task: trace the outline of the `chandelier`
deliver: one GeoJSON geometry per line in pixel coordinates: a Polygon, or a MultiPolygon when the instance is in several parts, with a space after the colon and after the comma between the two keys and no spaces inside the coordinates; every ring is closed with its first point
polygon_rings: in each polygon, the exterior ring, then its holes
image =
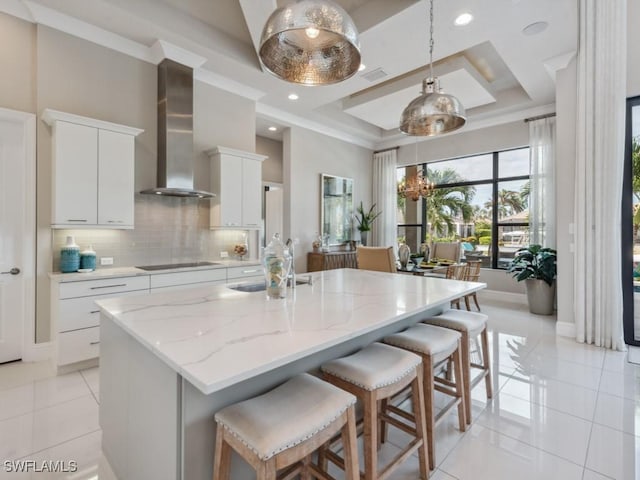
{"type": "Polygon", "coordinates": [[[433,73],[433,50],[434,46],[433,33],[433,0],[430,0],[430,33],[429,54],[430,72],[429,77],[423,80],[421,95],[410,102],[403,112],[400,121],[400,129],[403,133],[414,136],[433,136],[450,132],[461,128],[466,122],[465,110],[460,101],[455,97],[441,92],[439,80],[433,73]]]}
{"type": "Polygon", "coordinates": [[[343,8],[331,0],[297,0],[274,11],[265,24],[260,41],[259,56],[261,62],[267,71],[286,81],[306,85],[327,85],[343,81],[355,74],[360,66],[361,60],[358,32],[354,22],[343,8]]]}
{"type": "Polygon", "coordinates": [[[421,197],[426,198],[431,194],[435,187],[434,183],[429,181],[424,177],[422,172],[418,172],[415,176],[408,179],[405,178],[398,183],[397,192],[401,198],[408,198],[413,201],[418,201],[421,197]]]}

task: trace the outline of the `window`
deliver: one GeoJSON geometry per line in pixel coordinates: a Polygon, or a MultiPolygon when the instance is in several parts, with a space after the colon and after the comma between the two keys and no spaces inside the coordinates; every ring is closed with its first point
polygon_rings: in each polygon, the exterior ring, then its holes
{"type": "Polygon", "coordinates": [[[436,186],[427,198],[416,201],[398,196],[398,240],[407,243],[412,252],[419,252],[424,243],[458,241],[462,242],[463,259],[482,260],[482,267],[507,268],[516,251],[529,243],[528,214],[529,186],[529,147],[522,148],[398,168],[397,179],[399,183],[421,172],[436,186]]]}

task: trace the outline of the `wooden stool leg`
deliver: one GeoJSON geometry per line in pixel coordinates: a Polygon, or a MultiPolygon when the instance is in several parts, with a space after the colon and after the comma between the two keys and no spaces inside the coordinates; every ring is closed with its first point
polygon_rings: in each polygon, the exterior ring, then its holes
{"type": "Polygon", "coordinates": [[[427,480],[429,475],[427,446],[428,440],[426,431],[425,414],[425,404],[423,378],[422,365],[419,365],[416,377],[412,383],[412,404],[416,427],[416,433],[418,438],[422,439],[422,444],[419,448],[418,452],[421,480],[427,480]]]}
{"type": "Polygon", "coordinates": [[[272,458],[264,462],[261,462],[256,471],[256,480],[276,480],[275,458],[272,458]]]}
{"type": "MultiPolygon", "coordinates": [[[[378,448],[380,448],[382,444],[386,442],[387,436],[387,424],[379,414],[379,421],[378,448]]],[[[386,412],[388,403],[388,399],[384,399],[378,402],[378,412],[386,412]]]]}
{"type": "Polygon", "coordinates": [[[300,479],[303,480],[311,480],[316,477],[313,477],[310,470],[311,460],[312,460],[311,455],[307,455],[302,461],[303,466],[302,470],[300,474],[300,479]]]}
{"type": "Polygon", "coordinates": [[[435,468],[435,446],[434,442],[435,430],[434,397],[434,378],[432,360],[430,356],[423,356],[423,385],[425,401],[425,420],[427,440],[428,445],[427,445],[429,469],[432,470],[435,468]]]}
{"type": "Polygon", "coordinates": [[[471,311],[470,303],[468,294],[467,296],[464,297],[465,304],[467,311],[471,311]]]}
{"type": "Polygon", "coordinates": [[[458,340],[458,347],[453,354],[453,363],[455,371],[455,384],[456,396],[460,398],[460,402],[458,405],[458,412],[459,428],[461,432],[466,432],[466,421],[467,417],[466,410],[466,399],[465,390],[463,384],[461,349],[461,342],[458,340]]]}
{"type": "Polygon", "coordinates": [[[477,309],[479,313],[481,310],[478,301],[476,293],[474,292],[472,295],[477,309]]]}
{"type": "Polygon", "coordinates": [[[466,417],[467,424],[471,425],[471,399],[470,380],[471,373],[470,350],[469,337],[467,332],[461,332],[461,346],[462,368],[462,376],[464,391],[464,397],[466,417]]]}
{"type": "MultiPolygon", "coordinates": [[[[357,437],[356,428],[355,410],[353,406],[347,410],[347,422],[342,430],[342,442],[344,455],[345,473],[346,480],[360,480],[360,473],[358,463],[358,455],[356,437],[357,437]]],[[[326,473],[326,465],[322,468],[326,473]]]]}
{"type": "Polygon", "coordinates": [[[489,351],[488,334],[488,329],[486,325],[481,334],[482,349],[483,365],[486,374],[485,379],[486,390],[487,398],[492,398],[492,385],[490,363],[489,351]]]}
{"type": "Polygon", "coordinates": [[[378,475],[377,468],[378,427],[377,410],[377,402],[372,392],[366,392],[363,397],[364,411],[364,440],[365,480],[377,480],[378,475]]]}
{"type": "Polygon", "coordinates": [[[231,453],[231,449],[225,438],[225,428],[218,424],[216,435],[216,443],[215,448],[213,480],[228,480],[230,475],[231,453]]]}

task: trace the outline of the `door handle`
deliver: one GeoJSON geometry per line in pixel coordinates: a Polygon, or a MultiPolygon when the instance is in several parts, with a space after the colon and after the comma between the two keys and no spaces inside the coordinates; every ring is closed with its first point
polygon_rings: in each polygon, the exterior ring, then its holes
{"type": "Polygon", "coordinates": [[[16,267],[15,267],[13,268],[12,268],[8,271],[4,272],[0,272],[0,274],[6,274],[17,275],[20,273],[20,269],[16,267]]]}

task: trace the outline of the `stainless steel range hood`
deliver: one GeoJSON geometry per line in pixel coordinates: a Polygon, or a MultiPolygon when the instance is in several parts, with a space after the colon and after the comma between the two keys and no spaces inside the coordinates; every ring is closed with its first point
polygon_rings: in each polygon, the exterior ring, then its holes
{"type": "Polygon", "coordinates": [[[168,59],[164,59],[158,66],[158,147],[157,188],[142,191],[143,194],[151,194],[188,197],[211,198],[214,194],[204,191],[194,190],[193,121],[193,69],[168,59]]]}

